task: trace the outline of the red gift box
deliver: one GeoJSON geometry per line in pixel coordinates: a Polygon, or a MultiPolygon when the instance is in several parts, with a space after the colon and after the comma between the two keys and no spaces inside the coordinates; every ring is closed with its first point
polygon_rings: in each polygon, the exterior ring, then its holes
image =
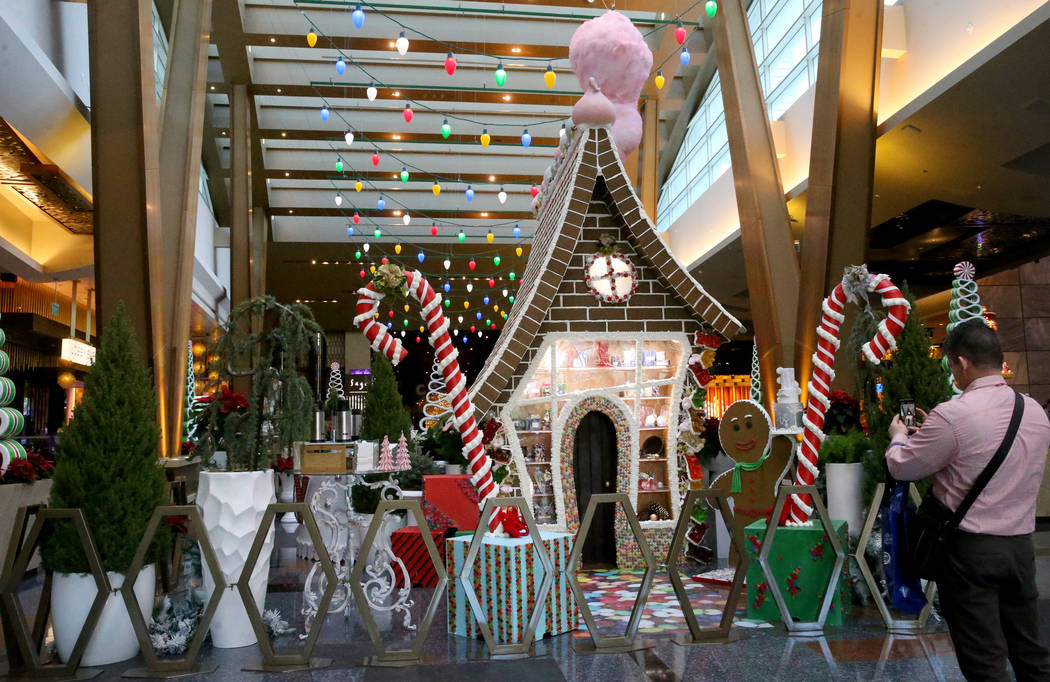
{"type": "Polygon", "coordinates": [[[479,495],[470,481],[470,475],[428,475],[424,477],[423,496],[423,508],[427,521],[431,528],[443,531],[454,528],[460,531],[474,531],[477,527],[480,518],[479,495]]]}
{"type": "MultiPolygon", "coordinates": [[[[413,526],[396,530],[391,535],[391,547],[393,552],[405,565],[413,586],[432,587],[437,585],[437,574],[419,527],[413,526]]],[[[443,564],[445,560],[445,533],[441,530],[431,530],[430,533],[438,551],[439,559],[443,564]]],[[[395,587],[401,587],[402,583],[400,571],[395,570],[395,587]]]]}

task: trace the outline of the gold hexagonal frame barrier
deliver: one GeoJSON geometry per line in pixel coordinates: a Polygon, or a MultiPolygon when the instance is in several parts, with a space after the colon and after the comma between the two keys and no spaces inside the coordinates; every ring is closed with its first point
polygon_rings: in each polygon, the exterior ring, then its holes
{"type": "Polygon", "coordinates": [[[651,648],[652,644],[636,637],[641,618],[652,584],[656,568],[655,558],[645,539],[632,504],[627,494],[623,493],[592,494],[574,541],[566,569],[569,575],[568,583],[587,626],[591,642],[579,641],[573,645],[576,652],[583,653],[623,653],[651,648]],[[601,634],[586,600],[586,596],[578,581],[577,570],[584,543],[591,526],[597,504],[621,504],[646,566],[636,599],[623,636],[606,636],[601,634]]]}
{"type": "MultiPolygon", "coordinates": [[[[81,509],[40,509],[35,512],[35,519],[23,543],[19,530],[25,528],[27,516],[31,513],[26,506],[18,510],[0,585],[0,612],[3,616],[5,633],[9,633],[8,640],[14,643],[17,651],[7,651],[11,668],[6,679],[57,677],[79,680],[93,678],[101,673],[101,669],[79,669],[79,664],[111,592],[111,586],[81,509]],[[39,656],[34,635],[27,626],[23,609],[17,595],[19,584],[37,547],[44,525],[51,520],[69,520],[74,524],[91,573],[98,590],[67,663],[58,665],[50,663],[39,656]]],[[[46,615],[38,612],[36,618],[38,625],[46,615]]]]}
{"type": "Polygon", "coordinates": [[[530,657],[536,630],[543,615],[546,601],[555,579],[554,566],[526,500],[520,497],[510,498],[491,498],[487,500],[482,510],[476,530],[464,558],[463,567],[457,578],[485,641],[491,658],[501,660],[530,657]],[[500,644],[496,641],[484,610],[473,587],[472,576],[475,562],[480,552],[483,540],[488,530],[488,521],[496,508],[515,508],[521,513],[529,532],[528,536],[545,571],[535,598],[535,603],[521,641],[508,644],[500,644]]]}
{"type": "Polygon", "coordinates": [[[668,574],[689,629],[689,635],[677,634],[672,640],[677,644],[683,645],[725,643],[746,638],[748,633],[732,630],[732,625],[750,562],[750,557],[746,550],[745,538],[742,530],[736,522],[729,505],[726,491],[708,488],[689,491],[681,508],[680,514],[668,552],[666,563],[668,574]],[[729,532],[731,543],[737,547],[738,560],[735,569],[734,579],[718,626],[705,628],[700,626],[677,568],[678,559],[683,547],[693,511],[696,505],[709,499],[713,501],[729,532]]]}
{"type": "MultiPolygon", "coordinates": [[[[421,530],[428,527],[419,499],[403,499],[395,500],[381,499],[360,548],[350,576],[350,587],[358,607],[358,611],[365,624],[377,654],[365,659],[364,664],[383,667],[404,667],[422,664],[422,649],[442,597],[445,593],[448,579],[444,564],[439,555],[430,532],[422,532],[421,536],[435,569],[437,580],[430,603],[418,628],[416,636],[410,649],[389,650],[383,641],[360,580],[366,567],[368,557],[387,511],[406,510],[412,514],[421,530]]],[[[318,613],[326,612],[319,607],[318,613]]]]}
{"type": "Polygon", "coordinates": [[[782,619],[790,635],[813,636],[822,636],[825,622],[837,591],[837,585],[845,564],[846,554],[839,537],[835,531],[823,501],[814,485],[795,485],[786,480],[781,483],[773,510],[769,518],[775,522],[768,524],[757,558],[768,587],[780,611],[782,619]],[[821,604],[816,621],[797,621],[792,617],[789,608],[769,563],[768,558],[779,526],[774,520],[780,519],[787,499],[791,494],[810,495],[815,512],[828,537],[835,555],[835,562],[821,604]]]}
{"type": "MultiPolygon", "coordinates": [[[[864,553],[882,505],[882,501],[887,489],[885,483],[879,483],[876,488],[853,557],[856,561],[888,631],[892,633],[915,634],[924,628],[929,618],[936,589],[936,583],[928,580],[924,592],[927,603],[915,618],[895,618],[882,595],[881,590],[867,562],[864,553]]],[[[911,499],[918,506],[921,502],[921,498],[914,483],[909,485],[911,499]]]]}
{"type": "Polygon", "coordinates": [[[250,587],[250,581],[272,523],[277,516],[289,512],[301,515],[326,579],[326,584],[318,605],[318,614],[327,614],[329,605],[338,586],[338,577],[309,505],[303,502],[295,503],[272,503],[267,506],[236,586],[255,634],[263,660],[261,664],[245,666],[242,670],[248,672],[289,672],[329,667],[333,660],[329,658],[313,658],[312,654],[324,624],[324,618],[315,621],[305,639],[302,651],[292,654],[278,654],[274,648],[250,587]]]}
{"type": "Polygon", "coordinates": [[[120,589],[147,667],[128,670],[121,676],[127,678],[169,678],[201,673],[212,673],[218,666],[214,664],[200,665],[196,659],[226,586],[224,577],[196,505],[161,505],[154,510],[120,589]],[[201,615],[194,635],[183,657],[175,659],[161,659],[155,652],[149,635],[147,623],[140,612],[134,590],[136,581],[145,561],[146,554],[162,521],[170,516],[186,516],[201,548],[202,560],[206,565],[215,583],[215,588],[201,615]]]}

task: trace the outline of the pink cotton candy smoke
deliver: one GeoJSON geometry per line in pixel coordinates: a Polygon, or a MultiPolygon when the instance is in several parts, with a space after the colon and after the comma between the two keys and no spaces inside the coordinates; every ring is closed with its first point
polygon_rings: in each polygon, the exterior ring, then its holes
{"type": "Polygon", "coordinates": [[[582,24],[574,33],[570,43],[570,63],[581,84],[587,84],[590,77],[594,77],[598,88],[613,103],[637,103],[641,91],[652,67],[652,54],[640,33],[626,16],[615,11],[610,11],[582,24]]]}

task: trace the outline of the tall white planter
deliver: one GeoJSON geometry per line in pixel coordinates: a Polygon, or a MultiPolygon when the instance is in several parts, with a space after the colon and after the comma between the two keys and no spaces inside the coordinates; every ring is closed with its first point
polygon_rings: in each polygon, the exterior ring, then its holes
{"type": "Polygon", "coordinates": [[[849,535],[854,538],[859,537],[864,520],[862,495],[864,475],[863,463],[827,463],[826,468],[828,503],[828,510],[832,519],[847,521],[849,535]]]}
{"type": "MultiPolygon", "coordinates": [[[[56,648],[61,661],[67,662],[98,592],[92,574],[69,574],[55,572],[52,586],[52,619],[56,648]]],[[[106,665],[129,659],[137,655],[140,649],[123,597],[118,593],[110,593],[101,616],[85,650],[81,663],[85,667],[106,665]]],[[[148,622],[151,613],[156,584],[155,563],[142,568],[136,580],[134,591],[140,611],[148,622]]],[[[117,589],[123,584],[124,574],[107,572],[112,588],[117,589]]]]}
{"type": "MultiPolygon", "coordinates": [[[[201,511],[202,520],[228,585],[234,584],[240,576],[266,508],[271,503],[275,501],[275,490],[272,470],[247,472],[202,472],[196,502],[201,511]]],[[[210,627],[213,645],[218,648],[234,648],[256,644],[256,637],[237,590],[228,590],[222,597],[210,627]]],[[[274,529],[271,524],[261,553],[250,578],[250,587],[258,608],[263,612],[271,557],[274,544],[274,529]]],[[[209,598],[215,587],[208,570],[204,570],[205,601],[209,598]]]]}
{"type": "MultiPolygon", "coordinates": [[[[294,491],[294,474],[290,472],[283,472],[278,475],[280,483],[280,494],[279,498],[282,503],[291,503],[295,502],[294,491]]],[[[280,522],[283,529],[288,532],[294,532],[298,525],[294,512],[287,512],[280,517],[280,522]]]]}

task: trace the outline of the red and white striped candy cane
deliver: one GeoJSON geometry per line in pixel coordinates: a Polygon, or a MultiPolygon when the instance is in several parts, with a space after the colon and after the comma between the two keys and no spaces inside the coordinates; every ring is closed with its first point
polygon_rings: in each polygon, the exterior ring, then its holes
{"type": "MultiPolygon", "coordinates": [[[[480,496],[479,506],[483,506],[487,498],[496,497],[498,490],[491,473],[492,461],[483,448],[482,437],[474,419],[474,407],[467,394],[465,379],[459,368],[457,351],[448,332],[449,323],[441,308],[441,300],[419,271],[405,271],[407,293],[420,303],[430,342],[436,353],[436,366],[444,378],[453,410],[452,419],[461,434],[464,450],[471,473],[471,481],[480,496]]],[[[378,305],[385,295],[375,289],[370,281],[365,287],[360,288],[354,323],[363,331],[372,348],[383,353],[395,366],[408,355],[399,339],[388,333],[387,328],[375,319],[378,305]]],[[[495,533],[502,532],[503,509],[496,509],[489,521],[489,529],[495,533]]]]}
{"type": "MultiPolygon", "coordinates": [[[[822,429],[829,404],[830,385],[835,377],[833,367],[835,354],[840,344],[839,330],[844,318],[843,311],[847,301],[856,302],[859,297],[866,299],[869,292],[879,293],[883,307],[887,308],[887,318],[880,322],[875,337],[861,348],[870,362],[877,365],[885,354],[896,347],[896,341],[904,327],[911,305],[886,275],[868,273],[866,266],[849,266],[846,270],[842,280],[822,303],[823,316],[816,331],[819,338],[817,348],[812,357],[814,367],[808,386],[808,399],[803,421],[805,429],[796,468],[795,485],[812,485],[819,473],[817,466],[819,448],[824,436],[822,429]]],[[[807,522],[813,510],[809,495],[793,495],[788,508],[788,524],[795,525],[807,522]]]]}

